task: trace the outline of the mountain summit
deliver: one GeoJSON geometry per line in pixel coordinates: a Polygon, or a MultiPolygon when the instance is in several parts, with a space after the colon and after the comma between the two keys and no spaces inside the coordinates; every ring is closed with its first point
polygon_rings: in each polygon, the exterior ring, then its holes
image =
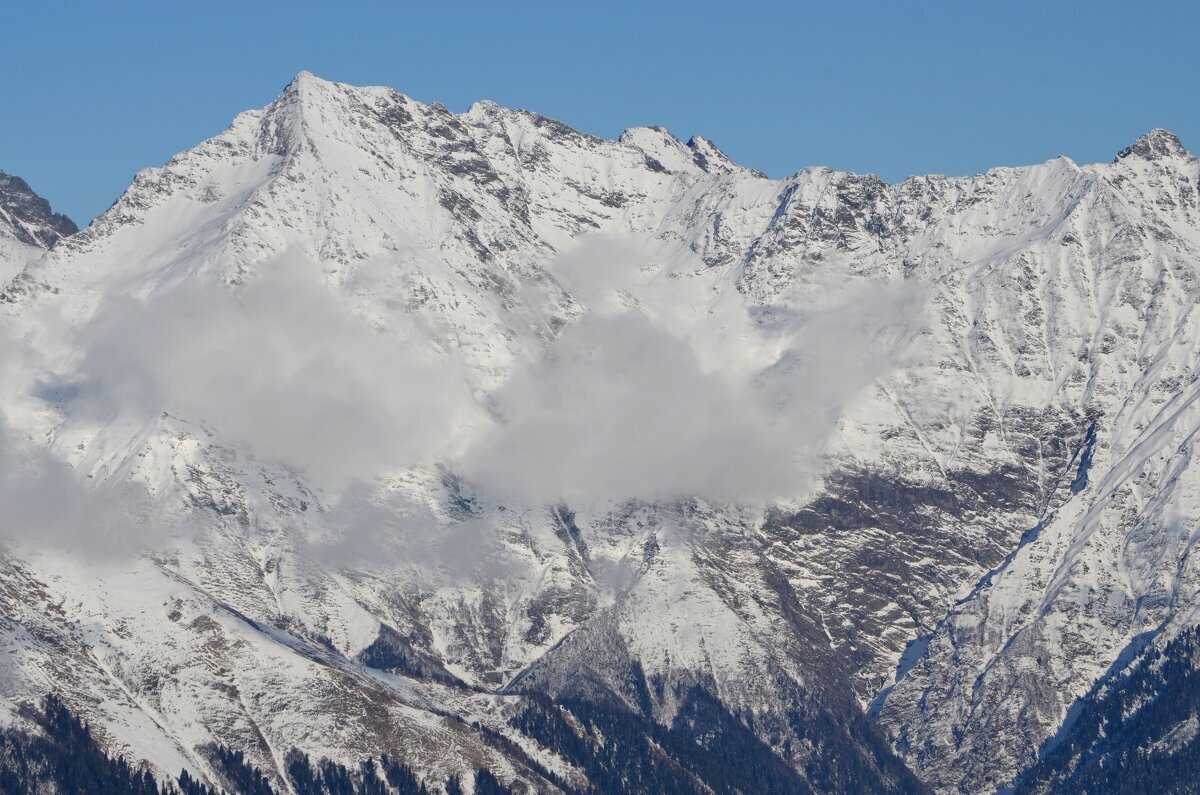
{"type": "Polygon", "coordinates": [[[74,222],[67,216],[53,212],[49,202],[35,193],[24,180],[0,171],[0,238],[8,238],[27,245],[48,248],[61,238],[75,233],[78,229],[74,222]]]}
{"type": "Polygon", "coordinates": [[[5,282],[23,269],[26,264],[40,257],[45,249],[55,245],[59,240],[76,232],[78,228],[68,217],[53,212],[48,201],[36,194],[23,179],[0,172],[0,283],[5,282]]]}
{"type": "Polygon", "coordinates": [[[1190,156],[1176,135],[1166,130],[1158,128],[1148,132],[1141,136],[1131,145],[1121,150],[1117,156],[1118,160],[1128,157],[1134,156],[1151,161],[1163,158],[1186,158],[1190,156]]]}

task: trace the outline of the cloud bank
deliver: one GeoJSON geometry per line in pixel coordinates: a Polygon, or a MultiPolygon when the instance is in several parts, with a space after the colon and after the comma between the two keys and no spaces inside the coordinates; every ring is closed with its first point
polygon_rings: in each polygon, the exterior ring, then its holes
{"type": "Polygon", "coordinates": [[[465,476],[507,499],[528,502],[634,499],[661,500],[694,495],[717,501],[766,500],[803,493],[819,466],[825,444],[844,409],[863,389],[900,363],[914,335],[900,319],[919,306],[922,295],[904,286],[868,284],[847,290],[822,311],[798,312],[779,306],[748,312],[740,306],[715,313],[700,323],[684,323],[637,308],[588,315],[565,331],[540,358],[521,368],[492,396],[498,420],[459,463],[465,476]]]}
{"type": "Polygon", "coordinates": [[[204,283],[183,284],[140,297],[111,297],[77,339],[83,353],[68,380],[73,412],[103,422],[116,416],[152,418],[164,411],[206,423],[225,441],[260,459],[292,468],[320,487],[337,490],[352,481],[444,457],[459,425],[477,411],[463,372],[403,317],[388,329],[373,328],[318,281],[319,267],[302,260],[277,263],[269,275],[235,289],[204,283]]]}
{"type": "MultiPolygon", "coordinates": [[[[5,395],[27,382],[62,414],[63,424],[112,434],[114,428],[152,428],[164,412],[208,427],[222,444],[297,473],[327,498],[327,518],[346,543],[327,545],[325,555],[340,559],[390,538],[414,551],[441,536],[448,548],[458,544],[427,506],[387,491],[386,477],[411,468],[445,467],[489,501],[516,506],[700,497],[714,502],[771,500],[803,494],[820,468],[822,452],[844,409],[874,381],[904,360],[925,295],[905,285],[862,283],[829,293],[814,311],[811,295],[775,306],[747,308],[735,292],[705,306],[700,288],[675,278],[653,250],[609,241],[565,256],[551,271],[590,309],[488,395],[477,390],[477,377],[414,317],[398,311],[385,329],[372,326],[324,282],[322,266],[302,257],[283,257],[256,280],[233,288],[192,279],[144,295],[108,295],[88,323],[63,332],[71,355],[49,368],[9,340],[0,350],[5,395]]],[[[124,483],[101,488],[26,437],[0,426],[0,500],[16,507],[8,526],[94,527],[102,515],[110,528],[133,524],[128,507],[146,499],[124,483]],[[53,504],[53,515],[20,514],[53,504]]],[[[473,540],[492,538],[485,529],[472,525],[473,540]]]]}

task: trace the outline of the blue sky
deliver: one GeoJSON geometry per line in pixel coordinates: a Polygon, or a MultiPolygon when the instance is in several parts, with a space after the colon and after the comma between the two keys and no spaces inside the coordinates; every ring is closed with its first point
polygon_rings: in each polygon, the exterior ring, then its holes
{"type": "Polygon", "coordinates": [[[210,0],[206,2],[23,2],[5,8],[4,78],[0,104],[0,169],[23,176],[56,206],[82,224],[108,206],[142,167],[156,164],[224,128],[238,111],[267,104],[302,68],[340,82],[390,85],[421,101],[439,101],[457,111],[482,98],[539,111],[590,133],[612,138],[629,126],[659,123],[684,138],[696,132],[713,140],[738,161],[779,177],[811,164],[876,173],[891,181],[922,173],[972,174],[992,166],[1039,162],[1064,153],[1083,163],[1107,159],[1150,127],[1171,128],[1192,150],[1200,150],[1200,4],[1188,2],[915,2],[707,2],[664,4],[613,2],[436,3],[368,2],[330,3],[210,0]]]}

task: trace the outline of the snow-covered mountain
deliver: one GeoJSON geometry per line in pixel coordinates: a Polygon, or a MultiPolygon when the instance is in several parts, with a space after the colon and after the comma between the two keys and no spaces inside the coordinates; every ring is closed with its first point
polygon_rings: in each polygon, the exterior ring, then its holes
{"type": "Polygon", "coordinates": [[[24,180],[0,171],[0,269],[0,279],[7,280],[16,274],[26,263],[39,256],[42,249],[50,247],[60,239],[78,231],[77,226],[67,216],[53,212],[48,201],[37,195],[24,180]]]}
{"type": "Polygon", "coordinates": [[[460,116],[383,88],[355,88],[300,74],[269,107],[240,115],[226,132],[140,175],[106,214],[36,257],[9,255],[2,300],[0,493],[6,504],[1,688],[9,705],[55,689],[117,748],[174,776],[181,767],[220,783],[205,746],[239,747],[281,786],[288,748],[349,763],[388,752],[434,782],[481,767],[546,790],[599,782],[596,763],[570,751],[628,728],[701,787],[730,792],[711,766],[673,750],[677,738],[701,757],[736,747],[782,791],[914,791],[985,792],[1009,785],[1095,684],[1200,623],[1192,548],[1198,476],[1191,474],[1200,257],[1200,163],[1164,130],[1147,133],[1109,164],[1079,166],[1067,159],[964,178],[916,177],[899,184],[815,167],[776,181],[733,163],[710,142],[645,127],[602,141],[540,116],[480,102],[460,116]],[[595,706],[631,722],[579,717],[595,706]]]}

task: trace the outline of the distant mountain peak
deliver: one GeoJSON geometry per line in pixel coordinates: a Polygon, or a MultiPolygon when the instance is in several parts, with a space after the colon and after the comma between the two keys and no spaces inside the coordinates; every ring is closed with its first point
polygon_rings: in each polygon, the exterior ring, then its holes
{"type": "Polygon", "coordinates": [[[323,88],[330,87],[337,84],[319,77],[310,71],[302,70],[295,75],[284,90],[284,94],[291,92],[299,91],[312,88],[323,88]]]}
{"type": "Polygon", "coordinates": [[[20,242],[48,249],[61,238],[78,232],[78,226],[66,215],[53,212],[50,203],[33,191],[23,179],[0,171],[0,237],[10,237],[20,242]]]}
{"type": "Polygon", "coordinates": [[[1139,137],[1134,143],[1118,152],[1116,161],[1135,156],[1145,160],[1152,161],[1167,158],[1174,158],[1187,157],[1188,153],[1177,136],[1169,131],[1161,128],[1155,128],[1139,137]]]}
{"type": "Polygon", "coordinates": [[[693,156],[699,166],[709,171],[733,172],[743,169],[710,140],[698,135],[694,135],[687,141],[686,146],[694,152],[693,156]]]}

